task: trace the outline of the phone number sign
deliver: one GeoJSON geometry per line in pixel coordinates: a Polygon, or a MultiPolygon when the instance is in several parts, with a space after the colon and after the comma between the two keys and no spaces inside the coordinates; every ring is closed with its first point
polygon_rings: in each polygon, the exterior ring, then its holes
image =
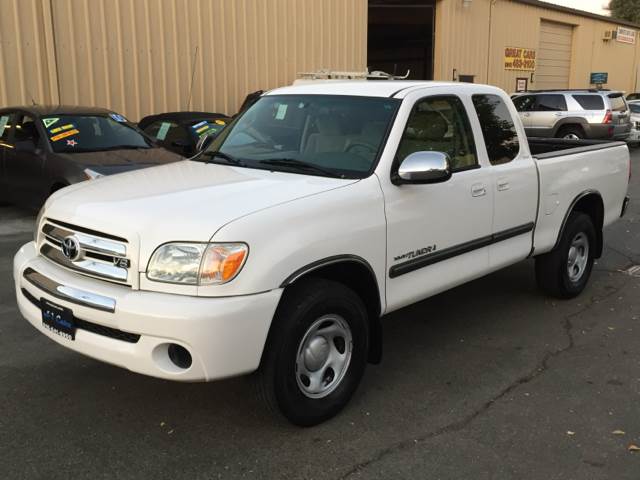
{"type": "Polygon", "coordinates": [[[504,64],[505,70],[531,71],[535,71],[536,63],[536,51],[532,49],[513,47],[505,47],[504,64]]]}

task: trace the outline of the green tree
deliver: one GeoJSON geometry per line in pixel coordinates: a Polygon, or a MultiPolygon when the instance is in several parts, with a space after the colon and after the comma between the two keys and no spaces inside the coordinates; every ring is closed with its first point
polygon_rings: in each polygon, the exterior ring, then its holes
{"type": "Polygon", "coordinates": [[[612,17],[629,21],[640,24],[640,0],[611,0],[608,9],[610,12],[612,17]]]}

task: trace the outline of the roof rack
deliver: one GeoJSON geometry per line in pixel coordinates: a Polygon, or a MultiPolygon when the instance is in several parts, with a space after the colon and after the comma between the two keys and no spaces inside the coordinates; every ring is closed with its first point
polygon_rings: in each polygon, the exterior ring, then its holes
{"type": "Polygon", "coordinates": [[[563,92],[584,92],[595,93],[611,91],[610,89],[600,89],[591,88],[587,89],[556,89],[534,90],[527,90],[527,92],[521,92],[524,93],[540,93],[563,92]]]}
{"type": "Polygon", "coordinates": [[[407,79],[410,73],[409,69],[404,76],[400,76],[380,71],[369,71],[368,69],[364,71],[342,71],[320,70],[313,72],[306,72],[298,73],[298,78],[301,80],[403,80],[407,79]]]}

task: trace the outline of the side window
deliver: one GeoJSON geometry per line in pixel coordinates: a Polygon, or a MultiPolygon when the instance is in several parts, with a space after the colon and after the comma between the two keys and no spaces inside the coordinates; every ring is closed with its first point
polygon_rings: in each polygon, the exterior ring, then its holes
{"type": "Polygon", "coordinates": [[[536,111],[567,111],[566,101],[563,95],[552,94],[552,95],[537,95],[536,111]]]}
{"type": "Polygon", "coordinates": [[[496,165],[507,163],[514,159],[518,155],[520,148],[518,137],[512,117],[504,101],[498,95],[473,95],[472,99],[480,122],[485,142],[490,163],[496,165]]]}
{"type": "Polygon", "coordinates": [[[578,94],[572,96],[584,110],[605,110],[603,97],[599,95],[590,95],[586,94],[582,95],[576,95],[578,94]]]}
{"type": "Polygon", "coordinates": [[[12,127],[11,122],[12,115],[8,113],[0,114],[0,144],[7,144],[12,127]]]}
{"type": "Polygon", "coordinates": [[[513,99],[514,104],[518,112],[525,112],[532,111],[535,106],[535,97],[531,95],[527,95],[523,96],[520,96],[513,99]]]}
{"type": "Polygon", "coordinates": [[[16,122],[15,129],[14,141],[17,142],[33,141],[34,144],[38,144],[39,138],[39,134],[36,125],[35,120],[31,116],[27,115],[17,114],[18,121],[16,122]]]}
{"type": "Polygon", "coordinates": [[[625,101],[623,96],[619,94],[620,95],[609,95],[609,97],[611,104],[611,109],[614,111],[626,111],[627,109],[627,105],[625,101]]]}
{"type": "Polygon", "coordinates": [[[397,152],[397,160],[400,162],[410,154],[421,151],[434,151],[446,153],[450,157],[452,172],[458,171],[474,167],[478,165],[471,127],[464,106],[459,98],[454,96],[429,97],[420,101],[415,105],[409,118],[397,152]]]}

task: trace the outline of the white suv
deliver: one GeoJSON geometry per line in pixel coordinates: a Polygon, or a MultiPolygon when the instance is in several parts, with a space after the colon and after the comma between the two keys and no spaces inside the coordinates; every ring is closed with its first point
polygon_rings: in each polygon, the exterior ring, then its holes
{"type": "Polygon", "coordinates": [[[550,137],[570,139],[605,139],[626,140],[631,130],[629,110],[626,100],[621,92],[590,90],[569,90],[565,91],[539,91],[525,93],[512,98],[523,122],[527,136],[532,137],[550,137]]]}

